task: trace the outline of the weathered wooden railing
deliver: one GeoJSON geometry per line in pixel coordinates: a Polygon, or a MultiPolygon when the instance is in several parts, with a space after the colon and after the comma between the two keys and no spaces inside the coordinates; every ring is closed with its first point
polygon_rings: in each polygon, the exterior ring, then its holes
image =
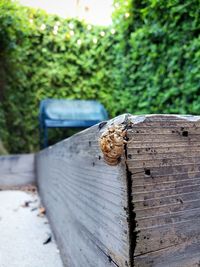
{"type": "Polygon", "coordinates": [[[111,121],[97,125],[42,151],[36,155],[37,180],[40,193],[56,236],[66,267],[105,267],[109,266],[166,267],[186,267],[199,266],[200,262],[200,146],[200,117],[166,116],[157,115],[151,116],[139,116],[123,115],[111,121]]]}

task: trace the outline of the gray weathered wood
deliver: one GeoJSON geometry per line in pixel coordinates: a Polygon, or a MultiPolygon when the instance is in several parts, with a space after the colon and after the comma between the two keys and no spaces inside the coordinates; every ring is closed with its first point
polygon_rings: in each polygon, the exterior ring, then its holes
{"type": "Polygon", "coordinates": [[[24,154],[20,155],[16,155],[0,156],[0,188],[6,188],[18,186],[23,186],[29,184],[33,184],[35,181],[35,155],[33,154],[24,154]]]}
{"type": "Polygon", "coordinates": [[[134,116],[128,114],[108,122],[103,128],[97,125],[55,145],[39,153],[36,160],[38,184],[41,195],[56,236],[66,266],[75,267],[89,266],[93,267],[124,266],[149,267],[192,267],[199,266],[200,260],[200,133],[200,117],[190,116],[160,115],[134,116]],[[124,125],[127,129],[128,142],[125,146],[121,161],[117,166],[110,166],[103,159],[98,140],[102,133],[106,131],[107,127],[114,124],[124,125]]]}
{"type": "Polygon", "coordinates": [[[94,267],[129,266],[129,237],[127,217],[127,189],[125,167],[123,162],[117,166],[108,166],[104,161],[99,146],[98,140],[101,133],[104,129],[100,131],[97,125],[55,145],[39,153],[36,160],[38,185],[41,196],[56,236],[64,262],[66,267],[94,267]]]}
{"type": "Polygon", "coordinates": [[[128,131],[129,143],[127,147],[127,161],[128,167],[131,173],[132,183],[132,199],[135,215],[136,227],[134,230],[137,236],[136,245],[133,254],[135,266],[140,267],[163,267],[167,266],[174,267],[186,267],[199,266],[200,258],[200,186],[200,124],[199,117],[163,116],[152,116],[145,117],[140,123],[135,124],[134,119],[130,118],[133,123],[128,131]]]}

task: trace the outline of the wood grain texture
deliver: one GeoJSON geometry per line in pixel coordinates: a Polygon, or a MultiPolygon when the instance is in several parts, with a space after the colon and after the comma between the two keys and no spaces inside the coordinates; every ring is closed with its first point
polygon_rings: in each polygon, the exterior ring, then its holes
{"type": "Polygon", "coordinates": [[[200,117],[190,116],[160,115],[136,116],[127,114],[108,122],[103,127],[101,124],[93,127],[57,144],[37,154],[36,160],[38,184],[41,195],[56,236],[66,267],[109,267],[113,266],[148,267],[200,267],[200,128],[200,117]],[[119,165],[115,166],[110,166],[104,162],[99,146],[98,140],[101,134],[112,124],[123,124],[127,129],[128,142],[124,147],[124,154],[119,165]]]}
{"type": "Polygon", "coordinates": [[[136,224],[134,231],[137,235],[136,244],[134,251],[132,251],[134,259],[134,266],[141,267],[187,267],[200,266],[200,162],[200,117],[163,116],[152,116],[143,117],[139,123],[135,123],[135,118],[129,117],[132,124],[128,131],[129,142],[127,146],[127,163],[132,179],[132,201],[134,209],[136,224]]]}
{"type": "Polygon", "coordinates": [[[24,154],[20,155],[16,155],[0,156],[0,187],[1,189],[18,186],[22,186],[35,183],[35,155],[33,154],[24,154]]]}
{"type": "MultiPolygon", "coordinates": [[[[123,161],[117,166],[108,166],[104,161],[100,150],[98,141],[100,135],[107,126],[97,125],[57,144],[41,152],[36,156],[37,178],[40,193],[56,237],[65,266],[70,267],[96,267],[129,266],[129,250],[128,211],[126,169],[123,161]]],[[[124,115],[117,120],[119,124],[124,121],[124,115]]]]}

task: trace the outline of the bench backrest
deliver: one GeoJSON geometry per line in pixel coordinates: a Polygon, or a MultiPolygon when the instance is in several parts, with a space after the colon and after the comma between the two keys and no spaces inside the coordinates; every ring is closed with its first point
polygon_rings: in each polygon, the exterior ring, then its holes
{"type": "Polygon", "coordinates": [[[73,121],[97,121],[99,122],[108,118],[108,116],[104,106],[97,101],[89,100],[77,100],[55,99],[46,99],[42,101],[41,100],[40,111],[40,121],[42,122],[47,119],[49,120],[66,121],[66,120],[73,121]]]}
{"type": "Polygon", "coordinates": [[[100,122],[108,119],[107,113],[103,105],[97,101],[91,100],[77,100],[55,99],[46,99],[41,101],[40,106],[39,118],[40,128],[40,134],[41,144],[43,148],[48,146],[48,128],[70,128],[74,127],[79,128],[86,128],[94,125],[100,122]]]}

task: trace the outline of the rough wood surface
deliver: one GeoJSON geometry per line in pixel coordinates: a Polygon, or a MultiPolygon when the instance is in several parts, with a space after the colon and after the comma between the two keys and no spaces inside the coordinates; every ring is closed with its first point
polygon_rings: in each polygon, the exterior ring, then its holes
{"type": "Polygon", "coordinates": [[[34,154],[21,154],[23,155],[18,155],[0,156],[0,188],[2,189],[6,188],[6,189],[18,186],[22,186],[30,184],[33,184],[35,181],[35,171],[34,154]]]}
{"type": "MultiPolygon", "coordinates": [[[[40,193],[48,215],[54,230],[56,237],[66,267],[94,267],[129,266],[129,238],[127,212],[128,208],[127,197],[126,169],[122,161],[118,166],[110,166],[105,163],[99,147],[99,137],[106,127],[101,124],[84,131],[49,148],[39,153],[36,160],[38,185],[40,193]]],[[[118,121],[123,121],[125,117],[121,117],[118,121]]]]}
{"type": "Polygon", "coordinates": [[[200,169],[200,117],[162,116],[146,116],[139,123],[135,123],[134,118],[129,118],[133,123],[128,131],[129,142],[127,146],[127,163],[132,179],[132,201],[134,209],[136,225],[134,232],[137,237],[134,252],[134,266],[141,267],[163,267],[167,266],[174,267],[185,267],[200,266],[200,169]]]}
{"type": "Polygon", "coordinates": [[[127,114],[104,124],[98,125],[80,133],[43,151],[37,155],[37,175],[39,188],[51,222],[53,226],[65,263],[67,267],[108,267],[112,266],[159,267],[200,267],[200,128],[200,117],[190,116],[161,115],[135,116],[127,114]],[[102,134],[113,124],[118,125],[123,125],[127,131],[128,142],[124,144],[124,152],[118,165],[113,167],[104,162],[98,140],[102,134]]]}

